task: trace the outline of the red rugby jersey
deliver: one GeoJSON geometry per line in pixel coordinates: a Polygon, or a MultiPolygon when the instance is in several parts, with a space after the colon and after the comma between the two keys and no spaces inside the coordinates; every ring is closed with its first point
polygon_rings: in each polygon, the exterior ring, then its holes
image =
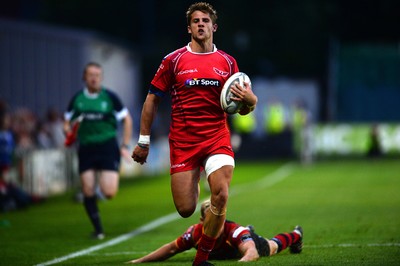
{"type": "Polygon", "coordinates": [[[231,56],[215,47],[213,52],[207,53],[193,53],[188,45],[171,53],[164,58],[155,75],[151,83],[155,87],[165,93],[170,92],[172,103],[170,133],[170,139],[178,141],[193,142],[197,142],[213,137],[222,132],[228,132],[226,116],[220,105],[220,93],[225,82],[231,75],[239,71],[236,60],[231,56]]]}
{"type": "MultiPolygon", "coordinates": [[[[224,230],[220,237],[218,238],[212,251],[209,258],[212,259],[229,259],[240,258],[241,256],[238,248],[241,243],[251,240],[250,233],[249,229],[238,224],[227,220],[224,224],[224,230]]],[[[175,240],[177,247],[182,251],[197,247],[201,237],[203,228],[203,225],[201,223],[190,226],[186,232],[175,240]]]]}

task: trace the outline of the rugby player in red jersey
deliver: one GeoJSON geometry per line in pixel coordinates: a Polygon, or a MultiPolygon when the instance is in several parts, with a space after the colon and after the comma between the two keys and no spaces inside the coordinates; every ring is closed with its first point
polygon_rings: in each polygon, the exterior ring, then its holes
{"type": "MultiPolygon", "coordinates": [[[[296,226],[292,232],[288,233],[281,233],[277,235],[270,240],[260,236],[255,233],[252,227],[245,227],[231,221],[225,221],[214,248],[209,257],[216,260],[233,259],[238,259],[242,262],[253,261],[257,260],[261,257],[274,255],[289,247],[290,253],[301,253],[302,249],[303,230],[300,226],[296,226]]],[[[130,264],[165,260],[179,253],[192,248],[198,248],[198,243],[201,238],[205,213],[210,206],[210,201],[205,201],[201,207],[201,214],[200,223],[191,226],[177,239],[162,246],[156,250],[140,258],[129,261],[130,264]]]]}
{"type": "MultiPolygon", "coordinates": [[[[169,92],[172,102],[170,131],[169,135],[170,157],[171,190],[175,206],[179,214],[183,217],[190,217],[195,210],[199,195],[199,179],[201,170],[205,170],[211,193],[211,207],[204,220],[204,231],[202,235],[193,265],[208,265],[207,258],[214,246],[217,237],[224,223],[228,197],[228,191],[234,168],[234,155],[230,141],[230,134],[227,123],[227,116],[220,106],[220,93],[225,82],[231,75],[239,71],[238,66],[234,58],[221,50],[217,49],[213,42],[213,34],[217,29],[217,14],[213,7],[207,3],[202,2],[191,5],[186,13],[188,28],[191,40],[188,45],[169,54],[163,59],[151,83],[150,88],[142,109],[139,141],[132,154],[132,159],[141,164],[145,163],[149,152],[151,128],[159,104],[163,96],[169,92]]],[[[257,103],[257,98],[248,83],[243,87],[238,84],[230,88],[236,97],[232,99],[245,103],[240,112],[242,116],[252,111],[257,103]]]]}

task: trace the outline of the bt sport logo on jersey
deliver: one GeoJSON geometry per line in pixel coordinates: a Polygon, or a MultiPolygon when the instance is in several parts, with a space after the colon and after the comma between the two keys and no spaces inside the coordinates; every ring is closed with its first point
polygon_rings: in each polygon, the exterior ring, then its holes
{"type": "Polygon", "coordinates": [[[220,81],[215,79],[199,78],[192,78],[194,79],[189,79],[185,81],[185,86],[189,88],[195,86],[212,86],[219,87],[220,85],[220,81]]]}

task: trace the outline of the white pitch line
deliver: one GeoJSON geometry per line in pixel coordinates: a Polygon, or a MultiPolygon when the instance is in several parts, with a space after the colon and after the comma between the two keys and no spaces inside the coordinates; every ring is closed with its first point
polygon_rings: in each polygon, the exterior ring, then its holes
{"type": "Polygon", "coordinates": [[[230,196],[231,196],[242,193],[243,192],[249,191],[250,188],[251,190],[252,191],[262,189],[264,189],[272,186],[286,178],[293,172],[294,164],[290,163],[286,163],[273,172],[254,182],[241,184],[242,185],[237,185],[231,189],[230,190],[230,196]]]}
{"type": "Polygon", "coordinates": [[[171,213],[171,214],[164,216],[153,221],[133,231],[110,240],[104,243],[90,247],[90,248],[75,252],[62,257],[56,258],[50,261],[45,262],[37,264],[36,266],[45,266],[54,264],[58,263],[80,256],[85,255],[98,250],[111,246],[115,245],[134,237],[142,233],[149,231],[158,227],[162,225],[177,219],[180,217],[177,213],[171,213]]]}
{"type": "MultiPolygon", "coordinates": [[[[303,249],[312,249],[333,248],[357,248],[364,247],[362,248],[369,247],[400,247],[400,243],[364,243],[360,244],[350,243],[345,243],[341,244],[334,244],[312,245],[303,245],[303,249]]],[[[132,251],[118,252],[100,253],[96,253],[88,254],[88,256],[101,256],[108,257],[126,255],[148,254],[153,251],[152,250],[150,251],[132,251]]],[[[194,254],[194,250],[189,250],[192,251],[194,254]]]]}
{"type": "MultiPolygon", "coordinates": [[[[142,226],[137,229],[110,240],[101,244],[66,255],[49,261],[37,264],[34,266],[46,266],[55,264],[87,254],[104,248],[118,244],[143,233],[149,231],[167,223],[176,220],[181,217],[176,213],[172,213],[165,216],[159,218],[149,223],[142,226]]],[[[239,194],[243,191],[245,191],[251,187],[256,186],[256,188],[265,188],[273,185],[287,177],[292,171],[293,165],[289,163],[282,166],[272,173],[267,175],[258,181],[251,183],[247,184],[239,185],[230,190],[230,195],[234,195],[239,194]]],[[[199,208],[195,211],[197,212],[199,208]]]]}
{"type": "Polygon", "coordinates": [[[362,243],[358,244],[350,243],[344,243],[340,244],[334,244],[314,245],[304,245],[305,248],[331,248],[338,247],[342,248],[369,247],[400,247],[400,243],[362,243]]]}

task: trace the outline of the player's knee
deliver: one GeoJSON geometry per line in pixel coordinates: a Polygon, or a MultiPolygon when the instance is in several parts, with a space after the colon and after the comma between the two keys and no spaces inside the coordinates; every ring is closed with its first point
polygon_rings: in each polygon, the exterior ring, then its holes
{"type": "Polygon", "coordinates": [[[227,205],[228,197],[229,195],[228,190],[224,190],[222,189],[213,195],[212,196],[212,203],[215,207],[223,209],[227,205]]]}
{"type": "Polygon", "coordinates": [[[181,217],[186,218],[190,217],[194,212],[195,211],[187,210],[178,210],[178,214],[179,213],[181,217]]]}
{"type": "Polygon", "coordinates": [[[176,208],[178,212],[181,217],[186,218],[190,217],[194,212],[196,208],[196,205],[192,206],[184,205],[178,205],[180,206],[176,206],[176,208]]]}
{"type": "Polygon", "coordinates": [[[270,256],[274,255],[278,253],[278,245],[275,241],[269,240],[268,240],[267,244],[268,249],[266,253],[268,253],[265,255],[270,256]]]}
{"type": "Polygon", "coordinates": [[[91,197],[95,195],[95,193],[94,188],[84,187],[82,189],[82,194],[83,192],[84,196],[89,197],[91,197]]]}
{"type": "Polygon", "coordinates": [[[102,191],[103,196],[108,199],[111,199],[115,197],[117,193],[117,191],[102,191]]]}
{"type": "Polygon", "coordinates": [[[221,216],[226,214],[226,207],[228,199],[228,194],[226,193],[220,193],[216,195],[214,195],[212,196],[210,209],[211,213],[212,213],[217,216],[221,216]]]}
{"type": "Polygon", "coordinates": [[[114,198],[115,196],[115,194],[104,194],[105,198],[109,199],[109,200],[114,198]]]}

